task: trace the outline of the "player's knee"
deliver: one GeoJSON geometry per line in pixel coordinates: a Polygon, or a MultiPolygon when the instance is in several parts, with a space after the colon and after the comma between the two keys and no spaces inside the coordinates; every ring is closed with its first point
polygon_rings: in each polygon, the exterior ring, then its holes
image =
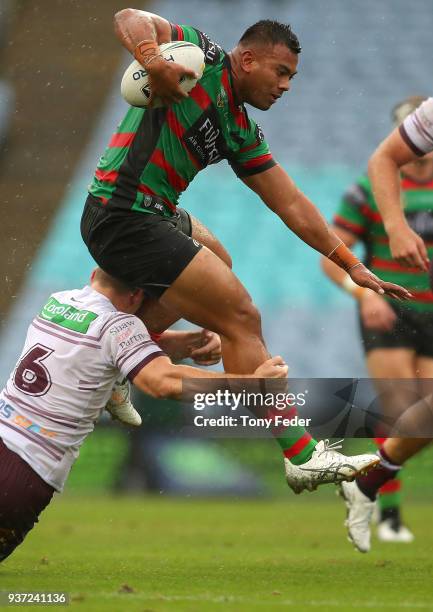
{"type": "Polygon", "coordinates": [[[232,267],[232,259],[230,255],[221,243],[213,237],[209,241],[208,248],[231,269],[232,267]]]}
{"type": "Polygon", "coordinates": [[[252,301],[249,296],[240,301],[236,305],[236,310],[234,320],[236,331],[241,334],[247,333],[262,337],[261,336],[261,316],[259,311],[252,301]]]}
{"type": "Polygon", "coordinates": [[[231,257],[224,247],[220,244],[219,245],[219,252],[216,253],[221,260],[231,269],[232,269],[232,259],[231,257]]]}

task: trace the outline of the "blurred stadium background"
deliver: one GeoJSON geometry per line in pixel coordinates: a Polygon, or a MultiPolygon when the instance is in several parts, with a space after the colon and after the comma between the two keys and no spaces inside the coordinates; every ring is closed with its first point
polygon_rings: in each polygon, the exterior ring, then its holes
{"type": "MultiPolygon", "coordinates": [[[[0,136],[2,152],[0,161],[2,226],[0,316],[0,377],[3,382],[14,364],[30,319],[51,291],[85,285],[93,264],[79,236],[79,222],[87,188],[98,158],[126,107],[119,94],[120,76],[130,60],[113,37],[111,22],[114,12],[129,5],[118,1],[28,0],[3,0],[0,9],[0,136]]],[[[273,18],[291,23],[302,44],[299,71],[290,93],[268,113],[252,110],[270,143],[273,154],[329,219],[344,189],[365,167],[369,154],[390,129],[389,108],[410,94],[430,94],[433,17],[431,0],[417,0],[409,6],[404,0],[326,0],[221,0],[206,4],[197,0],[162,0],[141,6],[175,22],[194,24],[229,50],[246,27],[260,18],[273,18]]],[[[261,309],[270,352],[284,355],[295,377],[358,377],[366,374],[357,331],[354,303],[321,275],[318,255],[289,233],[234,176],[226,164],[218,164],[199,175],[180,203],[210,227],[233,255],[234,268],[261,309]]],[[[147,426],[137,435],[105,423],[86,443],[67,489],[84,492],[117,488],[166,490],[161,481],[142,471],[157,454],[165,467],[167,489],[207,491],[211,480],[215,490],[240,494],[243,482],[247,493],[284,492],[278,455],[271,441],[186,445],[169,431],[177,408],[139,399],[147,426]],[[123,468],[131,460],[135,470],[123,468]]],[[[431,463],[428,453],[417,461],[420,468],[408,472],[414,494],[431,492],[431,463]]]]}

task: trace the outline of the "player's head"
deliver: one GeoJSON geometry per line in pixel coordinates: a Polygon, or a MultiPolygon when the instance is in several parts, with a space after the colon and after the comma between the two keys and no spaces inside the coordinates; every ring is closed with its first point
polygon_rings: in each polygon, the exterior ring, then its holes
{"type": "Polygon", "coordinates": [[[262,110],[267,110],[290,86],[290,81],[296,73],[298,58],[301,48],[297,37],[291,29],[290,25],[271,20],[261,20],[248,28],[241,37],[237,46],[232,53],[236,63],[235,72],[237,83],[237,89],[242,101],[262,110]]]}
{"type": "Polygon", "coordinates": [[[129,286],[121,281],[111,276],[101,269],[96,267],[91,274],[91,284],[92,288],[106,296],[118,310],[131,314],[135,314],[143,302],[144,294],[143,290],[135,287],[129,286]]]}
{"type": "Polygon", "coordinates": [[[406,118],[409,115],[417,109],[427,98],[427,97],[417,95],[415,96],[410,96],[406,98],[394,106],[391,112],[391,117],[395,127],[398,127],[406,118]]]}

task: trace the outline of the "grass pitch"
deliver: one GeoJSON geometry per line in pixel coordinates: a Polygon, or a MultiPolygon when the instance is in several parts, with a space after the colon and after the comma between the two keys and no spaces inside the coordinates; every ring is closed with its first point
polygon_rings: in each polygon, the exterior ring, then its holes
{"type": "Polygon", "coordinates": [[[21,591],[65,591],[70,593],[72,609],[87,611],[222,611],[227,612],[280,610],[284,608],[332,610],[433,610],[433,527],[431,519],[431,503],[408,503],[405,509],[407,520],[418,538],[410,545],[381,544],[375,540],[373,551],[367,555],[358,554],[346,540],[343,525],[344,509],[341,501],[330,499],[329,494],[320,491],[314,495],[295,497],[288,493],[286,500],[264,500],[220,501],[146,497],[78,497],[70,494],[55,499],[25,542],[10,559],[0,565],[0,590],[21,591]]]}

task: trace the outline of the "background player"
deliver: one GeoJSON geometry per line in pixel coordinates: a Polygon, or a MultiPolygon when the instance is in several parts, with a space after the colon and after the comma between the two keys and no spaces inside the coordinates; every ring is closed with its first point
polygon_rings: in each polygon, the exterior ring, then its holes
{"type": "MultiPolygon", "coordinates": [[[[142,301],[144,291],[131,288],[110,277],[100,269],[92,274],[91,287],[53,294],[30,325],[24,347],[17,364],[0,396],[0,561],[4,560],[21,543],[53,496],[54,491],[61,491],[86,436],[93,431],[95,422],[105,407],[115,380],[121,374],[130,380],[143,392],[158,398],[179,398],[182,390],[182,380],[186,378],[232,378],[230,374],[206,371],[193,367],[174,364],[151,339],[143,323],[134,315],[142,301]]],[[[250,377],[277,378],[287,377],[288,368],[280,356],[264,362],[250,377]]]]}
{"type": "MultiPolygon", "coordinates": [[[[369,375],[376,380],[377,392],[383,400],[383,411],[394,420],[412,402],[403,394],[401,386],[382,385],[381,379],[420,379],[413,392],[423,394],[423,380],[433,378],[433,294],[430,289],[428,273],[392,260],[388,239],[373,194],[370,179],[364,175],[347,190],[333,220],[335,233],[350,247],[359,240],[363,243],[367,257],[366,265],[386,280],[400,283],[410,290],[413,298],[403,303],[355,285],[348,275],[326,258],[322,258],[322,267],[328,277],[352,295],[358,301],[362,341],[369,375]]],[[[428,246],[429,255],[433,252],[433,158],[431,154],[401,167],[400,189],[405,217],[411,228],[416,230],[428,246]]],[[[400,506],[400,480],[396,478],[386,483],[379,495],[380,516],[378,528],[378,538],[384,541],[408,542],[413,539],[411,532],[401,523],[400,506]]],[[[413,96],[396,105],[392,112],[393,121],[397,126],[426,99],[419,96],[413,96]]],[[[384,439],[379,437],[375,439],[380,445],[384,439]]]]}
{"type": "MultiPolygon", "coordinates": [[[[153,95],[161,98],[167,106],[154,109],[130,108],[99,163],[82,218],[82,236],[92,255],[104,270],[127,283],[142,288],[169,312],[216,332],[221,336],[225,370],[243,373],[252,372],[268,355],[262,335],[260,316],[245,288],[225,263],[198,242],[179,230],[174,214],[178,198],[200,169],[226,158],[235,172],[291,230],[307,243],[346,269],[354,281],[381,293],[386,292],[404,298],[409,294],[398,286],[381,281],[361,264],[330,229],[315,207],[273,159],[259,126],[247,115],[244,102],[266,111],[289,89],[291,80],[296,74],[300,48],[298,39],[287,25],[267,20],[259,22],[246,31],[235,48],[228,55],[202,32],[188,26],[173,25],[161,16],[126,8],[115,16],[116,34],[126,48],[139,60],[149,73],[153,95]],[[158,45],[171,40],[187,40],[200,46],[205,54],[206,67],[203,76],[187,98],[180,89],[179,78],[192,73],[177,64],[161,59],[158,45]]],[[[285,456],[288,484],[298,491],[302,489],[298,471],[293,466],[306,464],[312,457],[318,443],[302,428],[296,427],[277,436],[285,456]]],[[[317,449],[323,460],[327,461],[327,447],[317,449]]]]}
{"type": "MultiPolygon", "coordinates": [[[[416,160],[433,150],[433,98],[428,98],[420,107],[406,118],[400,127],[395,129],[379,146],[371,158],[369,164],[369,173],[376,201],[384,222],[385,228],[389,237],[391,252],[400,262],[426,270],[428,263],[428,256],[426,247],[421,237],[410,227],[401,207],[399,169],[408,163],[416,160]]],[[[348,514],[346,524],[350,538],[359,551],[367,553],[370,548],[370,525],[373,508],[373,504],[380,487],[394,478],[404,463],[431,442],[431,438],[398,438],[388,438],[378,452],[381,462],[375,474],[341,486],[341,491],[346,503],[348,514]]],[[[429,419],[424,430],[427,435],[431,435],[432,395],[413,407],[411,411],[415,414],[427,406],[429,413],[429,419]]],[[[433,277],[430,269],[430,279],[432,284],[433,277]]]]}

